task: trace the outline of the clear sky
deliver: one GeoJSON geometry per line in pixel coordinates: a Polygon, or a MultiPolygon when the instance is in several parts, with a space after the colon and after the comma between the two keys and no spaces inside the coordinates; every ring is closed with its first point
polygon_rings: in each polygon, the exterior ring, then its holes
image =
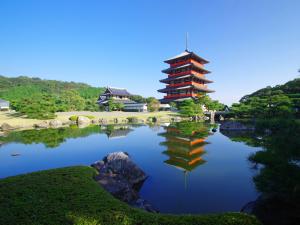
{"type": "Polygon", "coordinates": [[[162,61],[185,50],[185,33],[189,32],[189,49],[210,61],[206,68],[212,71],[207,77],[215,82],[209,86],[216,91],[212,97],[228,104],[238,100],[244,95],[266,86],[280,84],[297,77],[300,66],[300,0],[206,0],[191,1],[169,0],[121,0],[117,1],[65,0],[25,0],[0,0],[0,74],[8,76],[24,75],[52,79],[85,82],[94,86],[111,86],[127,88],[132,93],[147,96],[163,97],[156,90],[164,86],[158,81],[166,76],[160,71],[167,67],[162,61]]]}

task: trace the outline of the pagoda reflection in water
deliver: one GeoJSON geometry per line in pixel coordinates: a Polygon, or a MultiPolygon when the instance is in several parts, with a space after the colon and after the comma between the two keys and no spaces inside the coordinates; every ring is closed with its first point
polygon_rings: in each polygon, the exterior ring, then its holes
{"type": "Polygon", "coordinates": [[[201,123],[179,122],[181,123],[172,124],[169,126],[164,128],[166,131],[158,135],[163,136],[167,139],[159,144],[168,147],[163,153],[170,158],[163,162],[173,166],[183,171],[185,175],[185,179],[188,172],[190,172],[200,165],[204,164],[206,161],[202,157],[205,153],[204,146],[209,143],[204,140],[210,135],[210,128],[205,124],[201,123]]]}

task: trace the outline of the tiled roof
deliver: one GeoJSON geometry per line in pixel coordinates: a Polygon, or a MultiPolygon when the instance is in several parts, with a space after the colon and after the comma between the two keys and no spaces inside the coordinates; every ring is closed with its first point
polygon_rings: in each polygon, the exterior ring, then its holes
{"type": "Polygon", "coordinates": [[[200,61],[204,62],[202,63],[206,63],[210,62],[206,60],[199,56],[193,52],[191,52],[187,50],[186,50],[180,54],[170,58],[164,61],[164,62],[169,63],[176,59],[178,59],[186,56],[191,55],[191,57],[195,58],[200,61]]]}
{"type": "Polygon", "coordinates": [[[131,95],[126,89],[122,88],[108,87],[107,90],[108,91],[112,94],[114,95],[125,96],[129,96],[131,95]]]}
{"type": "Polygon", "coordinates": [[[192,54],[186,50],[184,52],[180,53],[180,54],[170,58],[164,61],[169,61],[179,58],[192,54]]]}
{"type": "Polygon", "coordinates": [[[173,71],[175,71],[179,69],[191,67],[194,69],[194,68],[200,70],[205,73],[209,73],[211,72],[207,70],[202,67],[196,65],[192,63],[190,63],[176,67],[171,67],[161,71],[164,73],[169,73],[173,71]]]}

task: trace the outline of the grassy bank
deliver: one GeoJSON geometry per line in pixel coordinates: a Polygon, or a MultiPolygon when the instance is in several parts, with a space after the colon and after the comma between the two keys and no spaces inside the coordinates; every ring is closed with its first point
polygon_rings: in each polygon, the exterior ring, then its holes
{"type": "Polygon", "coordinates": [[[50,224],[56,225],[77,224],[93,225],[98,224],[104,225],[123,224],[133,225],[140,224],[156,224],[165,225],[178,224],[229,225],[249,225],[260,224],[254,217],[239,213],[227,213],[216,215],[195,216],[189,215],[181,216],[157,214],[148,213],[131,207],[124,203],[114,198],[100,187],[93,179],[96,170],[89,167],[82,166],[78,166],[45,171],[7,178],[0,181],[0,224],[21,224],[25,225],[50,224]]]}
{"type": "MultiPolygon", "coordinates": [[[[60,120],[63,124],[69,122],[69,118],[74,115],[80,116],[78,115],[90,116],[98,120],[101,119],[107,120],[108,123],[114,123],[114,119],[117,118],[120,122],[130,117],[135,117],[141,120],[145,121],[150,117],[165,118],[167,121],[171,117],[175,115],[176,117],[176,113],[172,112],[163,111],[159,112],[148,112],[144,113],[138,112],[101,112],[79,111],[75,111],[73,112],[62,112],[56,113],[56,120],[60,120]]],[[[19,127],[22,129],[30,129],[34,128],[34,125],[40,123],[44,121],[50,121],[48,120],[29,119],[25,116],[18,113],[12,112],[0,112],[0,127],[2,123],[7,123],[14,127],[19,127]]]]}

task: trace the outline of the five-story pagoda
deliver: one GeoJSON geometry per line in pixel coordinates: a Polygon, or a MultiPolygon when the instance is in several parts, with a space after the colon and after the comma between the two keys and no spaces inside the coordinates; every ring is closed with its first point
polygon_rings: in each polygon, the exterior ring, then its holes
{"type": "Polygon", "coordinates": [[[205,64],[209,62],[196,54],[187,50],[184,51],[184,52],[176,56],[166,60],[164,62],[169,64],[171,66],[167,69],[161,71],[169,76],[165,79],[160,80],[160,82],[167,84],[165,88],[158,90],[158,92],[167,93],[162,100],[161,98],[161,103],[168,103],[174,101],[181,101],[183,100],[197,97],[198,93],[208,93],[215,92],[207,88],[207,83],[212,83],[212,81],[207,79],[204,75],[211,72],[203,68],[205,64]]]}

